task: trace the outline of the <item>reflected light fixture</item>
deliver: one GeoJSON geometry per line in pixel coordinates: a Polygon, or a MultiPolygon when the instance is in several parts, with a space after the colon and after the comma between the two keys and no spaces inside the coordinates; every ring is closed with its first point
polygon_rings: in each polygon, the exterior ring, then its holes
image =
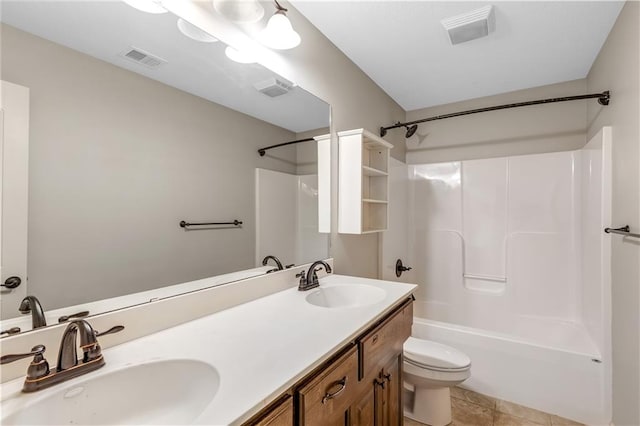
{"type": "Polygon", "coordinates": [[[186,36],[196,41],[210,43],[219,41],[218,39],[185,20],[180,17],[177,22],[177,26],[180,31],[186,36]]]}
{"type": "Polygon", "coordinates": [[[259,21],[264,15],[264,9],[260,3],[256,0],[212,0],[213,6],[215,10],[226,18],[237,23],[251,23],[259,21]]]}
{"type": "Polygon", "coordinates": [[[163,7],[160,0],[122,0],[127,4],[132,7],[141,11],[154,14],[159,14],[166,13],[169,11],[163,7]]]}
{"type": "Polygon", "coordinates": [[[291,23],[285,14],[288,10],[280,5],[277,0],[273,0],[277,9],[275,13],[269,20],[266,26],[261,32],[259,36],[260,41],[265,45],[273,49],[284,50],[293,48],[299,45],[301,41],[301,37],[292,27],[291,23]]]}
{"type": "Polygon", "coordinates": [[[241,51],[234,48],[228,45],[225,50],[225,55],[230,59],[234,61],[239,63],[248,64],[256,62],[254,55],[245,51],[241,51]]]}

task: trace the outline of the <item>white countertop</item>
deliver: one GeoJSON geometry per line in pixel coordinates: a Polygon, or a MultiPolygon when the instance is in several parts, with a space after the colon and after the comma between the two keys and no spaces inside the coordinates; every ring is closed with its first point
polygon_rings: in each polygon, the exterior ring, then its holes
{"type": "MultiPolygon", "coordinates": [[[[321,287],[339,283],[367,284],[384,289],[387,294],[382,301],[368,306],[344,308],[328,308],[318,307],[306,302],[304,298],[315,290],[301,292],[295,287],[126,343],[102,351],[107,365],[99,370],[66,382],[81,381],[92,375],[102,375],[129,365],[164,359],[191,359],[203,361],[215,367],[220,375],[220,386],[214,398],[196,422],[200,424],[237,425],[247,420],[328,358],[331,354],[354,338],[415,290],[415,285],[330,274],[320,280],[321,287]]],[[[39,392],[32,394],[20,394],[23,378],[2,384],[3,411],[15,409],[28,404],[29,398],[37,398],[39,392]]],[[[47,353],[50,364],[55,365],[55,349],[47,353]]]]}

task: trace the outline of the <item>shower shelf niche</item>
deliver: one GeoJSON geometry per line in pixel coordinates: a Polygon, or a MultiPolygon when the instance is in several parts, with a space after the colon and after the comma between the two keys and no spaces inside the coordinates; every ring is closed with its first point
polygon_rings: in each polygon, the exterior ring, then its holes
{"type": "Polygon", "coordinates": [[[363,129],[338,132],[339,150],[339,212],[338,229],[340,233],[357,234],[363,234],[384,231],[388,226],[388,201],[389,183],[388,178],[389,156],[392,145],[376,135],[363,129]]]}

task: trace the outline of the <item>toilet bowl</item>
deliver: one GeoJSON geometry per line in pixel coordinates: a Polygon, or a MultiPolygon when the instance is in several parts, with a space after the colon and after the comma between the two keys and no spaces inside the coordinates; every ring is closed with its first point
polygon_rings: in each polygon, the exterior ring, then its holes
{"type": "Polygon", "coordinates": [[[436,342],[410,337],[403,347],[404,361],[404,385],[406,396],[404,400],[404,412],[405,416],[422,423],[432,426],[444,426],[451,423],[451,413],[450,388],[461,383],[470,376],[471,360],[467,355],[458,350],[436,342]]]}

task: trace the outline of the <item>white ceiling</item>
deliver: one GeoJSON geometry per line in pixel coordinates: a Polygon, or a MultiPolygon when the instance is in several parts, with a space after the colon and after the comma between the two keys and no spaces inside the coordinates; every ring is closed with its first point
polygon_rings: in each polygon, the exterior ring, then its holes
{"type": "Polygon", "coordinates": [[[258,92],[252,85],[277,75],[258,64],[239,64],[228,59],[224,54],[225,45],[221,43],[199,43],[182,35],[177,28],[177,18],[170,13],[155,15],[139,11],[120,1],[50,1],[2,0],[2,22],[105,61],[222,105],[295,132],[300,132],[329,127],[330,110],[328,104],[298,87],[283,96],[271,98],[258,92]],[[125,59],[119,55],[133,46],[165,59],[169,62],[154,70],[125,59]]]}
{"type": "Polygon", "coordinates": [[[293,5],[402,107],[407,111],[518,90],[577,79],[585,78],[610,31],[624,3],[617,1],[494,1],[326,1],[292,0],[293,5]],[[488,4],[494,5],[496,30],[487,37],[452,46],[440,20],[476,9],[488,4]]]}

